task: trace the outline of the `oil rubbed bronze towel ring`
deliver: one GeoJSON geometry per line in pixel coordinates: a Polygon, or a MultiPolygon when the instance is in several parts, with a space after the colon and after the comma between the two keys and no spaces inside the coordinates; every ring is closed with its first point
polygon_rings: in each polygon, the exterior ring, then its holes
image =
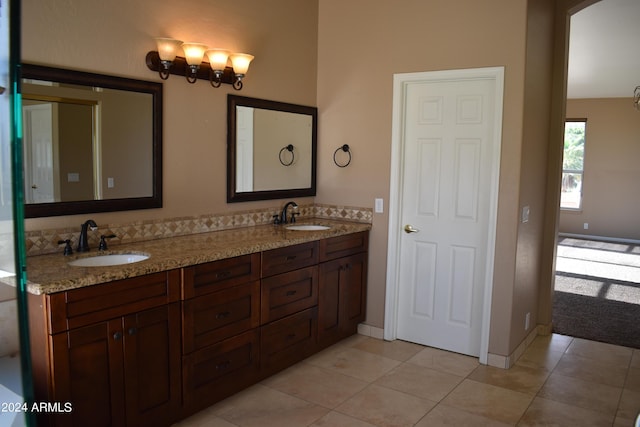
{"type": "Polygon", "coordinates": [[[280,163],[284,166],[288,166],[292,165],[295,159],[294,148],[293,144],[289,144],[281,149],[279,153],[279,159],[280,163]],[[285,150],[290,152],[291,154],[291,160],[288,162],[283,161],[283,152],[285,152],[285,150]]]}
{"type": "Polygon", "coordinates": [[[348,144],[345,144],[335,150],[333,157],[334,162],[337,166],[342,168],[347,167],[350,163],[352,159],[352,155],[348,144]],[[342,164],[338,163],[337,159],[336,158],[337,155],[340,150],[348,154],[348,160],[346,163],[342,164]]]}

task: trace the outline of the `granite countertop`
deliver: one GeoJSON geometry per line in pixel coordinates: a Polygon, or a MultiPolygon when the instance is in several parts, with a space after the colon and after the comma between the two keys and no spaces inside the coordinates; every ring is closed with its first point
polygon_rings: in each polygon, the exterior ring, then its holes
{"type": "Polygon", "coordinates": [[[329,230],[311,231],[300,231],[288,230],[283,226],[265,225],[189,235],[116,246],[104,252],[98,252],[95,247],[88,253],[75,253],[70,256],[63,256],[61,252],[57,254],[27,257],[27,289],[29,293],[40,295],[54,293],[111,281],[139,276],[213,261],[321,239],[370,230],[371,224],[329,220],[302,220],[297,224],[317,224],[331,226],[329,230]],[[103,267],[76,267],[67,264],[78,258],[94,256],[101,254],[119,254],[121,253],[150,255],[149,259],[132,264],[103,267]]]}

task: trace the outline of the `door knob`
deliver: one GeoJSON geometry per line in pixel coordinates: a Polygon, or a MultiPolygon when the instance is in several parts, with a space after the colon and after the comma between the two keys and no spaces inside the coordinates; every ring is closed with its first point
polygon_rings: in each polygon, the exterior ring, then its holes
{"type": "Polygon", "coordinates": [[[406,226],[405,224],[404,231],[407,233],[416,233],[420,231],[421,230],[413,228],[413,226],[409,224],[407,224],[406,226]]]}

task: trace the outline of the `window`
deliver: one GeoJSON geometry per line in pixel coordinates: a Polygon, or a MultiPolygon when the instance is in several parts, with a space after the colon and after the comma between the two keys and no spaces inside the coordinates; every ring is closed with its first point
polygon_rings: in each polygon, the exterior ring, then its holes
{"type": "Polygon", "coordinates": [[[584,167],[584,152],[586,132],[586,119],[577,120],[573,119],[565,122],[562,183],[561,194],[561,201],[560,205],[561,209],[568,209],[577,210],[581,209],[584,167]]]}

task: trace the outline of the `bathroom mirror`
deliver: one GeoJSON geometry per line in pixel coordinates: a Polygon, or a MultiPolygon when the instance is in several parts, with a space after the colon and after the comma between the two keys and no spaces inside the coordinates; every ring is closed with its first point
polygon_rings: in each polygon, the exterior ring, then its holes
{"type": "Polygon", "coordinates": [[[310,196],[316,195],[317,108],[313,107],[232,95],[228,95],[227,202],[235,202],[310,196]]]}
{"type": "Polygon", "coordinates": [[[157,208],[162,207],[162,84],[158,83],[22,63],[22,78],[25,214],[26,218],[127,210],[157,208]]]}

